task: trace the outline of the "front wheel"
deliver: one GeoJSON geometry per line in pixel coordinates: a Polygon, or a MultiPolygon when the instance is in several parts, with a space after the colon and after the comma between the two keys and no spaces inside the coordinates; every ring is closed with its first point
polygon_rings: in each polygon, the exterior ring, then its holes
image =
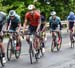
{"type": "Polygon", "coordinates": [[[29,52],[30,58],[30,63],[33,64],[33,52],[30,48],[29,52]]]}
{"type": "Polygon", "coordinates": [[[53,52],[55,47],[55,43],[56,42],[52,41],[51,48],[51,52],[53,52]]]}
{"type": "Polygon", "coordinates": [[[21,41],[20,41],[16,44],[15,55],[15,56],[17,60],[20,56],[21,52],[21,41]]]}
{"type": "Polygon", "coordinates": [[[3,60],[2,54],[2,50],[0,49],[1,50],[0,53],[1,51],[0,55],[0,59],[2,67],[4,67],[5,63],[4,65],[2,58],[3,60]]]}
{"type": "Polygon", "coordinates": [[[62,42],[62,38],[61,36],[60,43],[57,43],[57,51],[59,51],[61,47],[62,42]]]}
{"type": "Polygon", "coordinates": [[[10,39],[7,45],[7,58],[9,62],[11,59],[11,53],[13,52],[12,47],[12,41],[10,39]]]}

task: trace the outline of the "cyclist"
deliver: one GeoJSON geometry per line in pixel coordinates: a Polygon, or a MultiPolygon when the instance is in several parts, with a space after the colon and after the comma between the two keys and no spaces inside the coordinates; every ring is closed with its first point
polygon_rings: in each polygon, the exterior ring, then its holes
{"type": "MultiPolygon", "coordinates": [[[[24,24],[24,28],[26,28],[27,23],[29,20],[29,28],[28,28],[30,32],[31,33],[38,32],[40,28],[41,22],[40,13],[36,11],[38,10],[35,10],[35,6],[31,4],[28,6],[28,10],[30,10],[26,13],[25,18],[24,24]]],[[[29,45],[31,45],[30,36],[28,34],[26,37],[26,41],[27,41],[29,45]]],[[[36,44],[38,47],[39,41],[38,37],[37,40],[38,44],[36,44]]]]}
{"type": "MultiPolygon", "coordinates": [[[[40,30],[41,32],[45,32],[46,26],[46,17],[44,12],[39,13],[41,14],[41,23],[40,30]]],[[[44,41],[44,37],[42,40],[43,47],[42,45],[43,49],[43,52],[45,52],[45,48],[44,50],[45,46],[44,41]]]]}
{"type": "MultiPolygon", "coordinates": [[[[74,30],[73,30],[75,19],[75,17],[74,12],[71,11],[68,16],[67,18],[68,22],[67,27],[68,25],[68,29],[70,30],[70,36],[74,30]]],[[[71,40],[71,35],[70,38],[71,40]]],[[[72,38],[72,40],[73,40],[73,39],[72,38]]]]}
{"type": "MultiPolygon", "coordinates": [[[[14,10],[11,10],[9,11],[9,14],[7,19],[7,25],[6,25],[6,28],[7,30],[12,30],[17,32],[19,32],[20,28],[21,28],[21,19],[20,19],[20,16],[17,15],[14,10]],[[17,15],[17,16],[16,16],[17,15]]],[[[18,41],[20,42],[20,36],[19,35],[17,36],[18,41]]]]}
{"type": "Polygon", "coordinates": [[[54,11],[51,12],[51,17],[49,17],[49,21],[50,29],[52,32],[52,38],[53,36],[53,30],[55,30],[60,29],[57,31],[58,37],[58,43],[60,43],[61,39],[60,41],[61,33],[60,34],[61,26],[61,22],[60,17],[56,16],[56,12],[54,11]]]}
{"type": "Polygon", "coordinates": [[[3,26],[6,21],[6,13],[5,13],[1,11],[0,12],[0,47],[2,47],[2,50],[3,54],[2,52],[3,59],[3,63],[6,63],[5,54],[5,50],[3,42],[3,37],[2,30],[3,26]]]}

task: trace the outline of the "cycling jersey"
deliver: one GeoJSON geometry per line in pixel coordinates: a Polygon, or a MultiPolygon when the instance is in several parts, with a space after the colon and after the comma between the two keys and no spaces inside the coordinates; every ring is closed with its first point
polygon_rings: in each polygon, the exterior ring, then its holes
{"type": "Polygon", "coordinates": [[[6,14],[2,12],[0,12],[0,33],[1,31],[3,26],[6,21],[6,14]]]}
{"type": "Polygon", "coordinates": [[[40,30],[42,30],[45,25],[45,16],[41,15],[41,23],[40,30]]]}
{"type": "Polygon", "coordinates": [[[68,16],[67,19],[69,23],[69,29],[72,29],[74,25],[75,17],[74,15],[70,15],[72,16],[68,16]]]}
{"type": "Polygon", "coordinates": [[[15,18],[13,20],[9,17],[7,20],[8,25],[10,25],[10,29],[12,30],[16,30],[18,26],[19,22],[20,24],[21,22],[19,18],[15,16],[15,18]]]}
{"type": "Polygon", "coordinates": [[[29,24],[35,27],[36,26],[38,26],[40,18],[40,14],[36,11],[35,10],[33,14],[32,14],[29,12],[26,13],[25,17],[29,22],[29,24]]]}
{"type": "Polygon", "coordinates": [[[54,30],[58,27],[58,24],[59,26],[61,22],[60,17],[56,16],[55,20],[54,18],[53,20],[52,15],[49,19],[50,28],[54,30]]]}
{"type": "Polygon", "coordinates": [[[68,16],[67,19],[69,22],[74,22],[75,18],[75,16],[71,15],[73,16],[68,16]]]}
{"type": "Polygon", "coordinates": [[[41,23],[42,25],[45,21],[45,16],[41,15],[41,23]]]}

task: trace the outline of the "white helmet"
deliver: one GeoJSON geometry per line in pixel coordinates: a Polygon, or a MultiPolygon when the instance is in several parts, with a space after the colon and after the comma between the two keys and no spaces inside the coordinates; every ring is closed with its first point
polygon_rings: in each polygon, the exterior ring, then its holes
{"type": "Polygon", "coordinates": [[[10,10],[9,12],[9,16],[15,16],[16,12],[14,10],[10,10]]]}
{"type": "Polygon", "coordinates": [[[31,5],[28,6],[28,10],[32,10],[35,9],[35,6],[31,4],[31,5]]]}
{"type": "Polygon", "coordinates": [[[53,11],[51,13],[52,17],[54,15],[56,15],[56,13],[57,12],[53,11]]]}

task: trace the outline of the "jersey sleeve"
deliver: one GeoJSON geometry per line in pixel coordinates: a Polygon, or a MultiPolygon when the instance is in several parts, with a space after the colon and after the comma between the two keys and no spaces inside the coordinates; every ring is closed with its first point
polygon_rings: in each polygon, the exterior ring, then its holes
{"type": "Polygon", "coordinates": [[[17,19],[18,17],[19,23],[21,23],[21,18],[17,13],[16,15],[17,19]]]}
{"type": "Polygon", "coordinates": [[[51,23],[52,17],[49,17],[49,26],[51,29],[51,23]]]}
{"type": "Polygon", "coordinates": [[[19,25],[21,22],[21,21],[18,17],[16,21],[19,25]]]}
{"type": "Polygon", "coordinates": [[[61,22],[60,16],[59,18],[58,16],[58,21],[61,22]]]}

